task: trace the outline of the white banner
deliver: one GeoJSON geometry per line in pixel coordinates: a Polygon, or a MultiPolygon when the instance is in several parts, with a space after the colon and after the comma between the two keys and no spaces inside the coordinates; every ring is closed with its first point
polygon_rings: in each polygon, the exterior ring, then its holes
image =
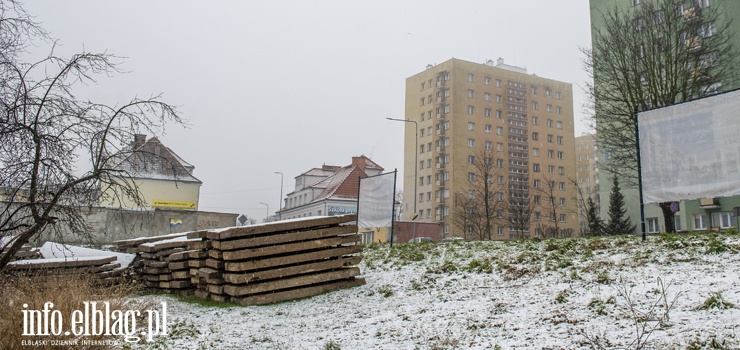
{"type": "Polygon", "coordinates": [[[368,228],[391,227],[394,209],[395,193],[395,178],[396,172],[379,175],[360,179],[360,185],[358,203],[358,228],[368,228]]]}
{"type": "Polygon", "coordinates": [[[654,110],[638,113],[644,203],[655,203],[704,198],[724,197],[740,195],[740,91],[730,92],[654,110]]]}

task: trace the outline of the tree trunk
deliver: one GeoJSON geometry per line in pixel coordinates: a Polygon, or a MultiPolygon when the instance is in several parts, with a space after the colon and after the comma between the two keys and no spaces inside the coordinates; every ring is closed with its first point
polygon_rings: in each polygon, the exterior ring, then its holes
{"type": "Polygon", "coordinates": [[[671,209],[671,204],[674,202],[664,202],[659,204],[663,214],[665,231],[667,233],[676,233],[675,226],[675,213],[671,209]]]}

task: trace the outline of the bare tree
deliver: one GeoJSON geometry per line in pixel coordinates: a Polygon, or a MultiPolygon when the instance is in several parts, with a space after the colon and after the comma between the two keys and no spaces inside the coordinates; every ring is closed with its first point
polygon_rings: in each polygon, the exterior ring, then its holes
{"type": "Polygon", "coordinates": [[[468,181],[467,194],[456,194],[454,210],[454,225],[473,238],[481,240],[491,240],[493,228],[504,221],[504,213],[506,206],[503,181],[498,178],[504,173],[503,160],[494,150],[484,147],[478,147],[469,160],[471,170],[468,174],[468,181]]]}
{"type": "Polygon", "coordinates": [[[572,235],[572,229],[562,229],[560,222],[564,221],[567,214],[573,212],[567,204],[567,198],[558,196],[565,189],[565,182],[555,180],[555,176],[543,176],[538,179],[534,179],[539,181],[537,186],[533,186],[534,204],[540,210],[538,215],[542,215],[541,222],[538,226],[542,233],[546,237],[566,237],[572,235]]]}
{"type": "Polygon", "coordinates": [[[525,183],[510,183],[509,188],[509,193],[507,222],[510,230],[514,231],[515,238],[528,238],[529,236],[531,218],[534,212],[535,207],[530,195],[530,187],[528,183],[524,182],[525,183]]]}
{"type": "Polygon", "coordinates": [[[104,53],[81,52],[69,58],[58,57],[52,48],[47,57],[37,62],[24,62],[19,58],[33,39],[49,43],[46,34],[15,1],[0,1],[0,98],[0,184],[2,200],[0,211],[0,238],[5,238],[0,257],[0,270],[4,268],[20,248],[33,237],[46,230],[60,235],[66,232],[84,234],[89,232],[90,228],[80,208],[96,206],[102,201],[112,201],[111,195],[141,206],[144,202],[128,170],[115,167],[118,163],[134,150],[129,146],[136,133],[161,134],[167,122],[183,123],[173,107],[161,101],[158,95],[143,99],[136,98],[114,107],[82,100],[74,94],[76,84],[92,84],[96,75],[108,75],[120,72],[117,57],[104,53]]]}
{"type": "MultiPolygon", "coordinates": [[[[599,147],[608,152],[609,161],[602,163],[601,168],[620,178],[626,186],[635,187],[637,182],[636,112],[666,106],[716,93],[724,86],[736,86],[737,78],[734,73],[736,52],[731,43],[732,34],[730,21],[721,17],[720,8],[707,1],[689,0],[678,2],[674,0],[645,1],[633,7],[621,6],[617,4],[603,12],[598,20],[601,24],[592,30],[592,49],[581,49],[585,55],[584,66],[595,83],[587,83],[586,91],[590,101],[591,121],[597,132],[599,147]]],[[[673,214],[670,210],[670,203],[662,203],[666,227],[671,232],[673,227],[673,214]]]]}

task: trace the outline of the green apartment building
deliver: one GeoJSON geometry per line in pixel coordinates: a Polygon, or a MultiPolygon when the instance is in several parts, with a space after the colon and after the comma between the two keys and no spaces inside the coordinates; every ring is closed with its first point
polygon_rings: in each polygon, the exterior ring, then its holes
{"type": "MultiPolygon", "coordinates": [[[[703,198],[692,200],[676,201],[675,223],[676,231],[717,231],[739,226],[736,217],[736,208],[740,207],[740,197],[723,197],[719,198],[703,198]]],[[[730,31],[735,36],[729,39],[735,49],[740,49],[740,14],[740,1],[734,0],[675,0],[675,11],[673,15],[683,17],[687,20],[695,20],[695,16],[700,14],[702,10],[708,7],[715,7],[719,12],[718,21],[731,21],[730,31]]],[[[624,9],[636,8],[648,2],[658,0],[590,0],[590,11],[592,31],[592,37],[595,31],[604,27],[603,13],[616,7],[624,9]]],[[[654,233],[665,232],[662,210],[656,204],[647,204],[645,208],[645,228],[647,233],[654,233]]],[[[637,188],[626,188],[622,184],[622,192],[625,197],[628,213],[633,223],[640,231],[640,217],[639,194],[637,188]]],[[[601,199],[601,217],[606,219],[612,180],[611,174],[603,170],[600,175],[599,195],[601,199]]],[[[610,162],[610,151],[600,144],[598,157],[600,163],[610,162]]],[[[739,88],[737,82],[723,82],[718,91],[729,91],[739,88]]],[[[740,66],[735,71],[740,76],[740,66]]],[[[717,23],[716,27],[721,27],[723,23],[717,23]]],[[[597,77],[595,84],[600,84],[597,77]]]]}

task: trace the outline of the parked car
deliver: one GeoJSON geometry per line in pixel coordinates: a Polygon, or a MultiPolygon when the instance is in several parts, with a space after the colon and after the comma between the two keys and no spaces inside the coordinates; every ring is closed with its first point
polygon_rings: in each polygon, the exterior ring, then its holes
{"type": "Polygon", "coordinates": [[[446,237],[448,238],[443,238],[441,241],[441,243],[462,242],[466,241],[461,237],[446,237]]]}
{"type": "Polygon", "coordinates": [[[415,238],[411,238],[413,239],[409,240],[409,243],[413,243],[430,242],[434,242],[434,240],[432,238],[428,237],[417,237],[415,238]]]}

